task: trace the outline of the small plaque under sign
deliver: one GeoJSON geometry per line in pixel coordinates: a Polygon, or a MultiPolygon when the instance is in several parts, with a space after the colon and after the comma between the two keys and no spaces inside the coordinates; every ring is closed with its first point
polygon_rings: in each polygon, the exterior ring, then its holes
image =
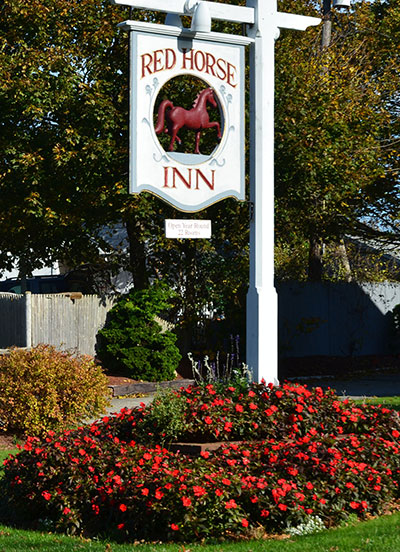
{"type": "Polygon", "coordinates": [[[211,220],[203,220],[165,219],[165,234],[167,238],[172,238],[183,239],[187,238],[192,239],[207,239],[211,238],[211,220]]]}

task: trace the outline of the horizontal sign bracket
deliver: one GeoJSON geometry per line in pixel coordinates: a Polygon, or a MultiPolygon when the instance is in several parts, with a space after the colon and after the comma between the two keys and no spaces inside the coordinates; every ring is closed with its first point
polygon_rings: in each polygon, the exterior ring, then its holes
{"type": "MultiPolygon", "coordinates": [[[[210,13],[211,18],[214,19],[229,21],[241,23],[254,24],[255,20],[254,15],[254,9],[249,7],[237,6],[215,2],[205,1],[210,13]]],[[[110,0],[110,4],[129,6],[140,9],[146,9],[181,15],[191,15],[191,10],[188,10],[185,0],[110,0]]]]}
{"type": "Polygon", "coordinates": [[[118,27],[127,31],[135,31],[151,33],[161,35],[172,36],[190,39],[195,38],[199,40],[203,39],[209,42],[234,44],[239,45],[246,46],[254,42],[253,38],[240,35],[233,35],[224,33],[212,32],[206,33],[198,32],[194,32],[189,29],[184,29],[179,27],[161,24],[151,23],[139,21],[127,20],[118,24],[118,27]]]}

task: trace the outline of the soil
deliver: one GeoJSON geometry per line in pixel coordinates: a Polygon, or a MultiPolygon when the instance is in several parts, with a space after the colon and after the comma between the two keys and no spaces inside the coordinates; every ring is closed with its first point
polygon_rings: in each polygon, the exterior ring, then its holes
{"type": "Polygon", "coordinates": [[[15,436],[10,434],[0,434],[0,450],[8,449],[12,449],[16,448],[15,440],[15,436]]]}
{"type": "Polygon", "coordinates": [[[125,385],[129,384],[142,383],[138,380],[134,380],[126,377],[118,376],[107,376],[108,380],[108,384],[109,386],[118,385],[125,385]]]}

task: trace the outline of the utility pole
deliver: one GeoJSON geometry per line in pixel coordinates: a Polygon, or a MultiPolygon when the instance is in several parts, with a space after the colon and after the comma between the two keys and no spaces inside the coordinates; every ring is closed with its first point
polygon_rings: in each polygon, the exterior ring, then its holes
{"type": "MultiPolygon", "coordinates": [[[[308,275],[308,281],[320,282],[322,280],[323,270],[323,261],[324,245],[317,231],[315,230],[309,238],[308,275]]],[[[323,0],[322,9],[322,27],[321,52],[324,52],[329,47],[331,42],[332,22],[332,15],[331,6],[332,0],[323,0]]],[[[324,201],[317,197],[314,201],[315,207],[319,210],[323,210],[324,206],[324,201]]]]}
{"type": "Polygon", "coordinates": [[[323,0],[322,13],[322,33],[321,48],[324,49],[330,46],[331,38],[332,23],[331,0],[323,0]]]}

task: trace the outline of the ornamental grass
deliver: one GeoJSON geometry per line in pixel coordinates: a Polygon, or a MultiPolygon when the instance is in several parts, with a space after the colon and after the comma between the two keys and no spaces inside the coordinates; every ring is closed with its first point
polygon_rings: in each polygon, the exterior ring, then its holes
{"type": "Polygon", "coordinates": [[[107,417],[91,425],[58,434],[51,432],[43,439],[30,437],[20,452],[5,461],[2,494],[2,521],[65,532],[127,540],[190,541],[202,539],[261,537],[268,533],[281,533],[319,519],[327,527],[336,526],[351,514],[364,519],[392,509],[399,495],[400,451],[400,425],[397,413],[387,408],[371,405],[357,406],[348,400],[342,401],[331,391],[294,384],[278,386],[237,382],[237,384],[196,386],[158,395],[151,405],[132,410],[125,409],[115,416],[107,417]],[[218,450],[193,457],[169,450],[169,444],[175,439],[182,441],[224,441],[218,450]]]}

